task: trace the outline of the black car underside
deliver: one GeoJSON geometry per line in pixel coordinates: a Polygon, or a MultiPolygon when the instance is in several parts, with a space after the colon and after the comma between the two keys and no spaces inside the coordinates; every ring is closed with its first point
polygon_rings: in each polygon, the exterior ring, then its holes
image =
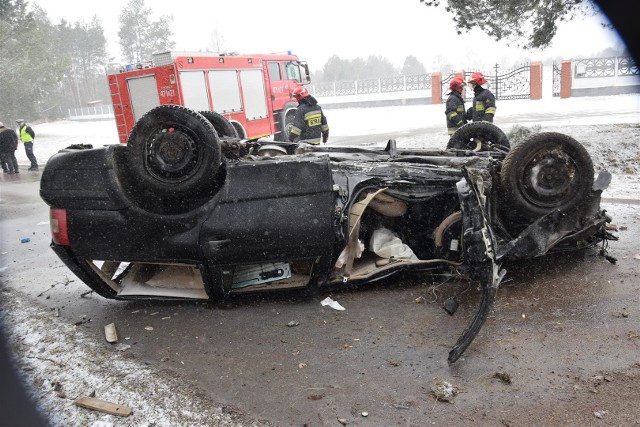
{"type": "MultiPolygon", "coordinates": [[[[439,151],[398,149],[392,140],[385,149],[328,146],[240,140],[215,134],[214,127],[196,113],[177,106],[169,112],[179,113],[190,126],[184,134],[165,136],[166,129],[181,129],[177,124],[153,117],[133,131],[129,144],[97,148],[81,147],[65,150],[49,159],[41,180],[41,197],[52,209],[53,250],[80,279],[103,297],[118,299],[172,299],[221,300],[233,295],[269,291],[336,289],[368,283],[405,271],[438,272],[464,276],[481,283],[482,297],[477,313],[449,355],[449,362],[457,360],[475,337],[486,317],[505,272],[500,267],[506,259],[535,258],[555,251],[583,249],[613,237],[604,230],[610,219],[598,206],[606,172],[594,184],[592,163],[579,144],[562,134],[541,134],[505,153],[504,142],[494,151],[454,149],[439,151]],[[172,150],[170,145],[176,143],[196,150],[172,150]],[[61,227],[66,231],[65,241],[56,240],[61,227]],[[184,138],[193,138],[192,143],[185,145],[184,138]]],[[[474,142],[471,146],[484,147],[487,143],[474,142]]]]}

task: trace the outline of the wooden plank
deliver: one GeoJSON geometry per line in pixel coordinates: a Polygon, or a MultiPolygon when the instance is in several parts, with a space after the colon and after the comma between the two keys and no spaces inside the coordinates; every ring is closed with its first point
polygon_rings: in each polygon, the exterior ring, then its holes
{"type": "Polygon", "coordinates": [[[103,412],[114,415],[127,417],[132,414],[132,409],[126,405],[117,404],[103,400],[90,397],[82,397],[75,400],[74,403],[76,405],[84,408],[98,411],[103,412]]]}

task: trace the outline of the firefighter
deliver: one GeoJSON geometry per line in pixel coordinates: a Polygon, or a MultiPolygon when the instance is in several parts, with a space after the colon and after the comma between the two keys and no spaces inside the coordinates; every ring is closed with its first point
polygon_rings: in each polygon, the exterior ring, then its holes
{"type": "Polygon", "coordinates": [[[445,112],[447,125],[448,134],[450,135],[454,134],[457,129],[467,122],[465,115],[466,114],[465,110],[464,99],[462,95],[464,84],[464,79],[455,76],[450,82],[449,87],[450,92],[446,104],[445,112]]]}
{"type": "Polygon", "coordinates": [[[482,86],[488,81],[481,72],[473,72],[468,82],[468,84],[473,88],[474,94],[472,105],[467,112],[465,116],[467,120],[471,120],[475,122],[488,122],[492,123],[496,110],[496,106],[495,97],[492,92],[482,86]]]}
{"type": "Polygon", "coordinates": [[[16,122],[18,124],[19,128],[18,134],[20,139],[24,145],[26,155],[29,160],[31,164],[28,170],[31,171],[38,171],[38,164],[35,156],[33,152],[33,146],[35,135],[35,133],[31,127],[32,126],[27,125],[23,119],[17,119],[16,122]]]}
{"type": "Polygon", "coordinates": [[[296,142],[302,141],[311,144],[318,145],[322,139],[323,144],[327,142],[329,134],[329,126],[320,106],[315,98],[311,96],[306,88],[302,87],[297,87],[291,94],[299,104],[289,136],[289,141],[296,142]]]}

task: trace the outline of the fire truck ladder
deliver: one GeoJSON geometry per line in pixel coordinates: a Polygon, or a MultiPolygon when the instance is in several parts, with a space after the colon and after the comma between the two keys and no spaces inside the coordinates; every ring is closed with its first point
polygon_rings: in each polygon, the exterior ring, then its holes
{"type": "Polygon", "coordinates": [[[113,110],[118,132],[121,142],[126,142],[121,140],[127,136],[124,113],[122,106],[122,102],[119,85],[116,78],[112,78],[109,83],[110,87],[110,91],[112,99],[113,110]]]}

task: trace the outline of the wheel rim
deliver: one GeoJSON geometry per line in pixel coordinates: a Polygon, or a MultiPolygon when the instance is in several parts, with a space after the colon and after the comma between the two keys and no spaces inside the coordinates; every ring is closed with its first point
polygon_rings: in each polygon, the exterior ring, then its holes
{"type": "Polygon", "coordinates": [[[493,150],[497,144],[492,143],[492,139],[491,136],[485,135],[477,135],[471,138],[466,141],[464,149],[469,150],[476,152],[493,150]]]}
{"type": "Polygon", "coordinates": [[[579,170],[571,157],[564,151],[558,148],[551,150],[542,150],[535,153],[527,163],[522,176],[522,194],[529,203],[544,208],[551,208],[563,205],[574,196],[572,189],[580,179],[579,170]]]}
{"type": "Polygon", "coordinates": [[[158,130],[150,136],[145,145],[146,156],[146,169],[151,175],[160,180],[170,182],[181,181],[192,171],[197,168],[200,154],[196,143],[188,130],[176,127],[166,127],[158,130]]]}

